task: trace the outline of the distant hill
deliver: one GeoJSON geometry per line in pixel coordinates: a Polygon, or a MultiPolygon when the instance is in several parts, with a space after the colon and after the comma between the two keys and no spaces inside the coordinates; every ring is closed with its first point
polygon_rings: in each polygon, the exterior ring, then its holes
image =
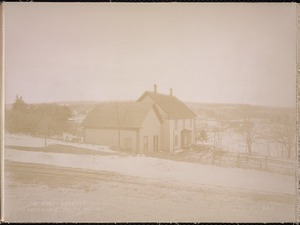
{"type": "Polygon", "coordinates": [[[232,120],[243,119],[247,117],[251,118],[264,119],[281,116],[288,116],[295,117],[296,113],[296,108],[278,107],[260,106],[241,104],[231,104],[197,103],[192,103],[186,102],[186,105],[192,110],[200,117],[204,118],[215,119],[220,118],[218,119],[232,120]]]}
{"type": "MultiPolygon", "coordinates": [[[[206,103],[199,103],[185,102],[185,104],[201,118],[212,119],[218,119],[233,120],[242,119],[248,117],[262,119],[279,116],[295,116],[296,110],[295,108],[276,107],[260,106],[241,104],[228,104],[206,103]]],[[[98,104],[111,101],[62,101],[60,102],[51,102],[55,104],[66,105],[79,114],[87,114],[91,110],[98,104]]],[[[7,109],[11,109],[11,104],[8,104],[4,107],[7,109]]],[[[131,102],[130,100],[126,102],[131,102]]]]}

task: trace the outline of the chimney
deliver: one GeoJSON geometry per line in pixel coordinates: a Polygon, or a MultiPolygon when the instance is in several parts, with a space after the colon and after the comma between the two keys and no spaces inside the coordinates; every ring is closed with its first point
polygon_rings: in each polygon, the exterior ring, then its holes
{"type": "Polygon", "coordinates": [[[154,84],[154,93],[157,93],[157,86],[158,85],[154,84]]]}
{"type": "Polygon", "coordinates": [[[170,90],[170,96],[173,96],[173,91],[171,87],[170,90]]]}

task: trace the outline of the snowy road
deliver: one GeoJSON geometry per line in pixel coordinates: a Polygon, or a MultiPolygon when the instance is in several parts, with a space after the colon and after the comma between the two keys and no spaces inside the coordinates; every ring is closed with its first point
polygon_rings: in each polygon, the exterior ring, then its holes
{"type": "Polygon", "coordinates": [[[66,221],[158,221],[198,221],[242,222],[255,221],[294,221],[294,196],[287,194],[263,194],[219,188],[194,187],[183,184],[152,179],[148,179],[122,175],[118,173],[57,167],[48,165],[34,164],[6,161],[6,173],[5,212],[7,221],[41,221],[45,222],[66,221]]]}

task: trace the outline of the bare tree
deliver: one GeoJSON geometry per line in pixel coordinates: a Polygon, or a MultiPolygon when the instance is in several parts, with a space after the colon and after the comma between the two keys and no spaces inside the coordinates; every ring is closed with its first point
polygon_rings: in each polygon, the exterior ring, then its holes
{"type": "Polygon", "coordinates": [[[242,136],[243,140],[245,143],[247,147],[247,152],[250,154],[252,154],[252,146],[257,136],[257,135],[254,128],[255,128],[254,124],[253,120],[252,122],[249,118],[246,118],[240,125],[238,129],[238,133],[242,136]]]}
{"type": "Polygon", "coordinates": [[[221,148],[222,140],[222,136],[224,129],[224,125],[223,125],[220,117],[217,117],[216,119],[216,123],[213,129],[214,145],[214,150],[216,151],[220,149],[221,148]]]}
{"type": "Polygon", "coordinates": [[[295,125],[295,123],[291,117],[288,116],[283,118],[277,124],[273,125],[272,130],[272,137],[273,141],[279,143],[282,147],[283,149],[286,153],[286,157],[290,159],[292,158],[292,152],[294,145],[296,128],[295,125]]]}
{"type": "Polygon", "coordinates": [[[219,127],[215,127],[213,130],[214,144],[214,149],[215,151],[220,148],[221,142],[221,138],[220,129],[219,127]]]}
{"type": "Polygon", "coordinates": [[[212,157],[212,162],[213,164],[218,163],[218,165],[220,165],[222,157],[223,157],[224,151],[222,148],[222,136],[225,128],[224,125],[224,121],[222,121],[222,118],[218,115],[217,117],[216,115],[215,125],[213,128],[213,139],[214,143],[212,157]]]}

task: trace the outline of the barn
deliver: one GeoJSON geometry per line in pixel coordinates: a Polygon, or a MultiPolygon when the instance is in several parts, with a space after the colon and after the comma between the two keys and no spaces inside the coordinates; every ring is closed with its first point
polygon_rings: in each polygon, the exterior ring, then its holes
{"type": "Polygon", "coordinates": [[[102,103],[95,107],[87,116],[83,122],[84,132],[84,142],[88,143],[108,146],[114,149],[118,149],[125,151],[140,153],[156,152],[160,150],[159,146],[161,135],[161,125],[163,121],[155,104],[148,102],[112,102],[110,103],[102,103]]]}

